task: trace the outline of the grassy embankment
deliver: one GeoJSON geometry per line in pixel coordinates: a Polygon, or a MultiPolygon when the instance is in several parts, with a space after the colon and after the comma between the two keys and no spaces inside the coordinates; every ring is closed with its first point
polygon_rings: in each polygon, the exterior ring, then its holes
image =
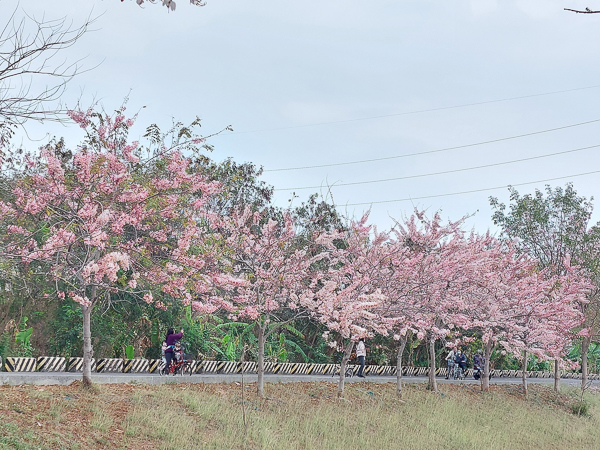
{"type": "Polygon", "coordinates": [[[200,448],[233,449],[249,448],[282,449],[444,449],[516,449],[520,448],[569,449],[600,448],[600,394],[588,394],[590,416],[582,417],[572,414],[573,398],[568,395],[555,396],[548,387],[531,386],[529,400],[523,399],[517,386],[494,386],[492,393],[484,395],[469,386],[442,386],[442,395],[426,392],[423,385],[407,385],[404,404],[396,400],[393,386],[367,383],[347,385],[345,400],[335,399],[335,385],[322,383],[266,385],[268,400],[259,401],[252,392],[253,385],[246,386],[246,429],[243,424],[240,385],[98,385],[91,392],[78,386],[20,387],[0,386],[0,449],[88,449],[92,448],[129,449],[196,449],[200,448]]]}

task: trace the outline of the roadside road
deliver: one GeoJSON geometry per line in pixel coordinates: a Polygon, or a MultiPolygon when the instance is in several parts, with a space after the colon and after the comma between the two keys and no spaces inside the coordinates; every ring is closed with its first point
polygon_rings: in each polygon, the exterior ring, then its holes
{"type": "MultiPolygon", "coordinates": [[[[241,374],[214,374],[161,376],[154,374],[140,373],[136,374],[110,373],[101,373],[92,375],[92,382],[100,384],[139,383],[144,384],[191,383],[241,383],[241,374]]],[[[21,385],[25,384],[40,385],[67,385],[82,378],[81,373],[52,372],[43,373],[37,372],[28,373],[24,372],[14,373],[0,372],[0,385],[21,385]]],[[[338,377],[313,375],[283,375],[265,374],[263,380],[267,383],[313,382],[322,382],[337,383],[338,377]]],[[[370,376],[365,378],[352,377],[345,380],[349,383],[396,383],[396,377],[382,376],[370,376]]],[[[472,384],[479,385],[479,381],[473,379],[457,380],[447,380],[442,377],[436,380],[441,384],[472,384]]],[[[521,384],[521,378],[493,378],[490,384],[521,384]]],[[[528,383],[535,384],[553,384],[553,378],[528,378],[528,383]]],[[[427,377],[403,377],[403,383],[423,383],[428,381],[427,377]]],[[[576,379],[561,379],[562,384],[574,386],[580,385],[581,381],[576,379]]],[[[255,383],[257,379],[257,374],[246,374],[244,378],[245,383],[255,383]]],[[[600,384],[598,380],[592,384],[600,384]]]]}

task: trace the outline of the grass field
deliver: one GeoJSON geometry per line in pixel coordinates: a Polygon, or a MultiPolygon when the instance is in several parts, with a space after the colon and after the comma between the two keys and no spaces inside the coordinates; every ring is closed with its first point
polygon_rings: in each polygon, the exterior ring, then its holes
{"type": "Polygon", "coordinates": [[[491,394],[481,394],[476,387],[443,385],[440,395],[426,391],[423,385],[408,385],[405,391],[405,403],[396,400],[393,385],[363,383],[347,385],[345,399],[339,400],[335,397],[336,386],[325,383],[294,383],[290,384],[267,384],[268,399],[259,401],[253,393],[253,385],[246,385],[246,401],[241,405],[241,385],[98,385],[91,391],[78,386],[0,386],[0,449],[87,449],[94,448],[127,449],[399,449],[591,449],[600,448],[600,394],[587,394],[588,416],[573,415],[574,396],[568,394],[556,395],[546,386],[530,386],[529,399],[525,400],[517,386],[494,386],[491,394]],[[247,423],[244,427],[242,407],[245,411],[247,423]]]}

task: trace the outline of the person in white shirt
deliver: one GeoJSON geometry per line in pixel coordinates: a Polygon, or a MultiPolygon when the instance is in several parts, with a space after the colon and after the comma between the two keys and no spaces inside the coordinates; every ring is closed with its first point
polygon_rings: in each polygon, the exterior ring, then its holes
{"type": "Polygon", "coordinates": [[[364,340],[363,338],[360,338],[356,349],[356,354],[359,361],[360,367],[357,376],[363,378],[365,377],[363,372],[364,372],[365,361],[366,353],[366,349],[365,345],[364,340]]]}
{"type": "Polygon", "coordinates": [[[447,379],[451,376],[452,376],[455,363],[456,349],[456,348],[452,349],[451,349],[446,357],[447,367],[447,373],[445,378],[447,379]]]}

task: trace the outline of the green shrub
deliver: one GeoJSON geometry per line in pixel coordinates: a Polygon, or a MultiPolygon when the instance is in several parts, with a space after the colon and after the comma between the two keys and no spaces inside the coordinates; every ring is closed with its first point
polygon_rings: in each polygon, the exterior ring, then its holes
{"type": "Polygon", "coordinates": [[[590,416],[590,405],[588,401],[584,400],[579,400],[574,404],[572,406],[572,410],[573,414],[580,416],[586,417],[590,416]]]}

